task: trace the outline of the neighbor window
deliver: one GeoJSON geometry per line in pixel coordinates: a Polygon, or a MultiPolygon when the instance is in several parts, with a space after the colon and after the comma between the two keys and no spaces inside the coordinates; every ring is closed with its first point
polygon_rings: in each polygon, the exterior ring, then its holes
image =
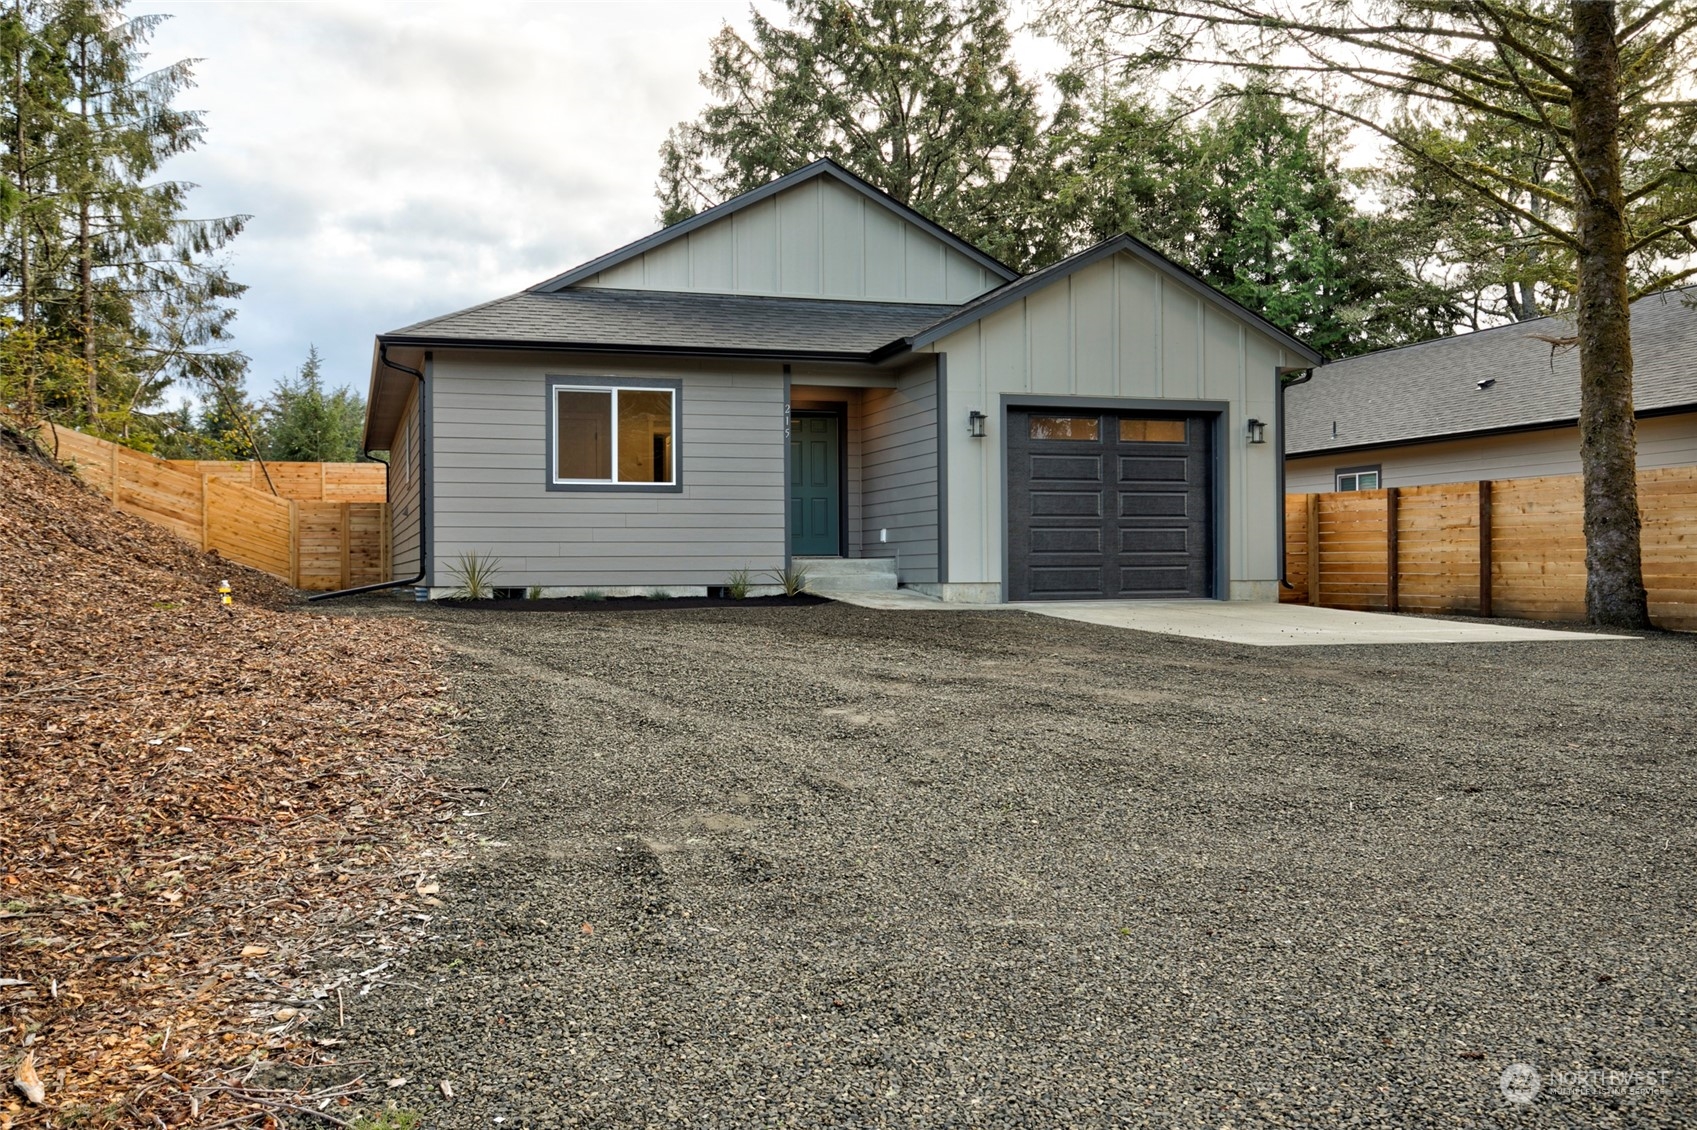
{"type": "Polygon", "coordinates": [[[1337,471],[1335,477],[1336,491],[1374,490],[1380,488],[1380,467],[1359,468],[1337,471]]]}
{"type": "Polygon", "coordinates": [[[554,450],[552,454],[553,478],[557,484],[665,485],[675,484],[676,391],[662,388],[571,386],[554,386],[554,450]]]}
{"type": "Polygon", "coordinates": [[[1100,417],[1039,416],[1035,415],[1030,418],[1029,429],[1029,438],[1036,440],[1099,441],[1100,417]]]}

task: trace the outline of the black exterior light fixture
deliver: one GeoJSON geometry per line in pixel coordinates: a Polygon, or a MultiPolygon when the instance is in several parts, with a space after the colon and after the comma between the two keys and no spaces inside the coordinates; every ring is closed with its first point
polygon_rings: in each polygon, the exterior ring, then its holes
{"type": "Polygon", "coordinates": [[[968,433],[971,438],[978,439],[985,438],[987,429],[987,415],[981,411],[974,409],[969,411],[968,420],[968,433]]]}
{"type": "Polygon", "coordinates": [[[1255,418],[1249,418],[1246,424],[1246,436],[1249,444],[1264,444],[1266,440],[1266,422],[1255,418]]]}

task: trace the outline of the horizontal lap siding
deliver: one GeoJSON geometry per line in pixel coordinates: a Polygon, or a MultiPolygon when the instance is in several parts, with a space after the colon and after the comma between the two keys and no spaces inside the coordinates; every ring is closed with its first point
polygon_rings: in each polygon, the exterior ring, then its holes
{"type": "MultiPolygon", "coordinates": [[[[1341,452],[1335,455],[1300,455],[1287,460],[1286,491],[1293,493],[1334,491],[1336,471],[1346,468],[1380,466],[1382,486],[1440,485],[1478,479],[1504,480],[1580,473],[1578,429],[1570,426],[1471,439],[1412,444],[1341,452]]],[[[1642,418],[1637,423],[1638,466],[1642,470],[1687,466],[1697,463],[1697,414],[1685,413],[1671,416],[1642,418]]]]}
{"type": "Polygon", "coordinates": [[[937,583],[939,558],[937,390],[934,369],[928,364],[912,368],[902,375],[895,389],[867,390],[864,395],[861,454],[863,491],[861,544],[866,557],[898,557],[902,583],[937,583]],[[879,530],[888,530],[888,542],[879,543],[879,530]]]}
{"type": "Polygon", "coordinates": [[[719,585],[737,568],[758,572],[781,566],[784,558],[785,454],[782,372],[754,372],[723,367],[663,369],[618,362],[581,364],[444,358],[439,354],[433,364],[431,481],[435,585],[453,585],[452,566],[466,553],[492,554],[501,560],[496,584],[518,586],[719,585]],[[549,375],[682,380],[682,413],[676,449],[684,490],[674,493],[547,490],[545,381],[549,375]]]}
{"type": "Polygon", "coordinates": [[[391,580],[410,580],[418,575],[421,569],[420,525],[423,511],[419,457],[421,442],[418,393],[416,386],[402,415],[402,423],[390,451],[389,490],[391,533],[391,580]]]}

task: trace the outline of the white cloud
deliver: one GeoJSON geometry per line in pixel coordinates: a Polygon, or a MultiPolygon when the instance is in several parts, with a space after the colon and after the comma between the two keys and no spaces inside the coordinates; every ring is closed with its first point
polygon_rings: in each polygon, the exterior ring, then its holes
{"type": "Polygon", "coordinates": [[[195,56],[199,83],[178,104],[205,111],[209,135],[200,149],[173,161],[166,173],[201,185],[191,198],[195,214],[251,213],[249,229],[232,245],[232,274],[250,285],[236,324],[237,345],[253,357],[253,386],[260,392],[298,365],[310,342],[319,345],[332,381],[364,388],[373,334],[518,289],[654,229],[657,149],[669,127],[696,112],[705,98],[697,82],[711,36],[726,21],[743,25],[748,8],[741,2],[659,3],[170,3],[137,7],[174,16],[158,32],[150,58],[156,63],[195,56]]]}

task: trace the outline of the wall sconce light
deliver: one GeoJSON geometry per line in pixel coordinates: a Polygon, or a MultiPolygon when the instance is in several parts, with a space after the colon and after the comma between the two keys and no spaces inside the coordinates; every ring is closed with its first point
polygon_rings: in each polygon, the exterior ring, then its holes
{"type": "Polygon", "coordinates": [[[969,412],[968,421],[968,433],[971,438],[986,438],[987,416],[981,411],[974,409],[969,412]]]}
{"type": "Polygon", "coordinates": [[[1266,442],[1266,422],[1251,417],[1246,423],[1246,434],[1249,444],[1262,444],[1266,442]]]}

